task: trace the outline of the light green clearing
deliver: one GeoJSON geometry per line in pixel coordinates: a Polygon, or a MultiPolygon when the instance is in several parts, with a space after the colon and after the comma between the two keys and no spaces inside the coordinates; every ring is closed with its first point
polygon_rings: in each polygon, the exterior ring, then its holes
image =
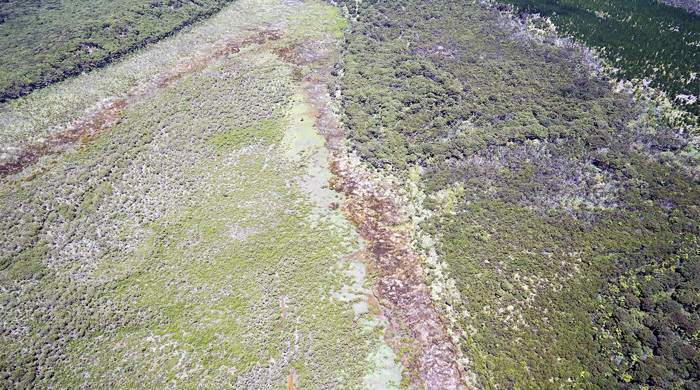
{"type": "MultiPolygon", "coordinates": [[[[350,233],[349,237],[354,241],[360,238],[339,211],[329,213],[330,203],[342,201],[341,196],[327,187],[328,181],[332,175],[328,168],[328,151],[323,146],[325,142],[313,126],[312,107],[304,102],[301,94],[296,94],[292,100],[293,104],[288,125],[282,143],[286,158],[301,169],[302,173],[299,177],[299,185],[310,198],[314,206],[309,222],[316,227],[318,222],[339,227],[350,233]]],[[[343,259],[337,262],[337,268],[343,270],[349,281],[338,292],[332,291],[331,300],[352,304],[355,315],[361,318],[359,322],[365,332],[373,332],[379,328],[383,334],[388,325],[387,320],[374,315],[366,301],[367,294],[371,294],[371,290],[365,286],[366,268],[363,262],[343,259]]],[[[388,389],[397,388],[401,380],[402,368],[394,351],[382,340],[378,348],[366,358],[369,365],[375,368],[363,377],[363,387],[371,389],[388,389]]]]}
{"type": "Polygon", "coordinates": [[[370,355],[370,360],[378,369],[363,379],[363,386],[372,389],[381,389],[398,388],[402,380],[401,373],[401,366],[393,350],[387,344],[382,344],[377,350],[370,355]]]}
{"type": "MultiPolygon", "coordinates": [[[[354,267],[343,257],[360,249],[360,239],[339,213],[326,206],[337,197],[331,190],[309,190],[329,177],[320,138],[312,136],[310,125],[296,126],[307,109],[297,100],[298,89],[290,75],[289,66],[270,53],[248,51],[212,62],[206,69],[186,76],[125,110],[122,122],[84,150],[57,156],[55,166],[32,181],[12,181],[0,187],[0,219],[5,236],[0,241],[0,302],[4,325],[0,339],[0,387],[77,388],[282,388],[291,369],[295,368],[297,389],[340,388],[388,388],[400,378],[400,369],[382,338],[384,327],[369,311],[355,313],[351,302],[333,298],[333,293],[363,283],[364,269],[354,267]],[[281,300],[285,301],[288,316],[282,321],[281,300]]],[[[317,2],[306,3],[241,0],[216,18],[224,26],[232,10],[246,10],[260,20],[280,20],[279,15],[297,13],[316,20],[335,14],[317,2]]],[[[40,93],[49,95],[72,84],[76,93],[89,74],[40,93]]],[[[97,71],[105,77],[131,60],[97,71]]],[[[177,36],[193,48],[197,39],[177,36]]],[[[41,106],[39,93],[26,98],[41,106]]],[[[319,31],[303,26],[306,34],[327,34],[319,31]]],[[[358,287],[356,299],[364,293],[358,287]]]]}
{"type": "Polygon", "coordinates": [[[310,218],[315,221],[319,218],[330,217],[329,222],[341,225],[347,223],[340,213],[333,213],[328,217],[326,211],[333,202],[342,203],[342,195],[328,188],[329,179],[333,176],[328,168],[328,152],[324,145],[324,140],[317,132],[313,125],[315,119],[310,115],[312,108],[309,104],[305,103],[301,95],[297,94],[294,98],[291,116],[283,141],[287,151],[285,156],[297,164],[304,172],[300,177],[299,185],[310,195],[311,199],[316,206],[310,218]]]}

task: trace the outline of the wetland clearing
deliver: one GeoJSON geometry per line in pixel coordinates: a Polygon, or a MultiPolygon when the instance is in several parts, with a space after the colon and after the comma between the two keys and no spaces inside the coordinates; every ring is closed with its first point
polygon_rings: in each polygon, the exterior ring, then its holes
{"type": "Polygon", "coordinates": [[[627,3],[586,1],[578,9],[567,2],[408,0],[131,0],[120,2],[53,1],[0,4],[0,96],[0,389],[533,389],[700,389],[700,157],[697,124],[697,15],[648,0],[627,3]],[[639,41],[659,26],[658,38],[639,41]]]}

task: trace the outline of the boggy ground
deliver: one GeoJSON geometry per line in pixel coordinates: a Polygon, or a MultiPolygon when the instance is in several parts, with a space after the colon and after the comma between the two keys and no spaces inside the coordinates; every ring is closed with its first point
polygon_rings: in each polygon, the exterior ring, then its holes
{"type": "Polygon", "coordinates": [[[339,178],[333,187],[349,196],[343,208],[346,215],[353,223],[361,236],[367,241],[371,259],[369,266],[377,275],[372,284],[375,293],[384,307],[391,326],[387,339],[401,355],[401,361],[409,370],[412,375],[410,383],[414,386],[429,389],[467,389],[463,371],[457,364],[459,352],[446,332],[448,325],[440,313],[436,311],[430,296],[430,291],[425,281],[421,259],[412,248],[412,233],[410,217],[406,207],[388,187],[367,175],[356,172],[347,159],[340,157],[333,162],[333,171],[339,178]]]}
{"type": "Polygon", "coordinates": [[[330,186],[347,197],[343,205],[343,213],[352,222],[367,246],[369,271],[375,276],[372,282],[372,289],[381,306],[380,310],[391,324],[384,337],[399,355],[401,362],[408,370],[403,382],[415,388],[438,389],[467,389],[465,373],[458,363],[460,352],[447,332],[448,324],[432,303],[422,266],[422,260],[412,247],[413,231],[410,208],[397,194],[391,183],[367,172],[360,164],[349,155],[344,143],[345,135],[337,118],[338,101],[329,94],[329,85],[333,85],[332,70],[340,55],[335,47],[321,41],[307,41],[297,46],[283,49],[279,51],[284,59],[301,67],[312,66],[312,70],[304,75],[302,84],[304,88],[306,100],[315,108],[314,112],[316,127],[326,139],[331,170],[335,176],[329,182],[330,186]]]}

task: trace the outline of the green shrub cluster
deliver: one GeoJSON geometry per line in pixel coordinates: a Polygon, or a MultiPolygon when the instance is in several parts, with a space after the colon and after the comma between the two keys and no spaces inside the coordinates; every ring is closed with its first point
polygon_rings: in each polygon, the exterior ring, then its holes
{"type": "Polygon", "coordinates": [[[589,77],[582,53],[574,48],[538,44],[532,41],[510,38],[521,34],[519,26],[505,26],[494,20],[493,11],[476,12],[464,9],[476,6],[443,5],[428,6],[416,2],[396,5],[377,2],[369,4],[360,16],[347,43],[343,80],[345,103],[345,120],[358,153],[376,167],[390,165],[403,169],[407,163],[417,162],[423,166],[434,166],[446,160],[468,156],[491,145],[502,146],[509,142],[521,143],[527,139],[550,140],[594,138],[597,132],[621,131],[637,110],[620,97],[613,97],[605,81],[589,77]],[[395,13],[410,10],[410,18],[395,13]]]}
{"type": "Polygon", "coordinates": [[[114,1],[50,1],[31,0],[18,2],[0,1],[0,102],[25,95],[34,90],[107,64],[124,55],[170,35],[195,22],[212,15],[228,4],[231,0],[210,0],[190,1],[184,0],[114,1]]]}
{"type": "MultiPolygon", "coordinates": [[[[698,378],[689,367],[698,349],[697,339],[680,335],[666,337],[689,355],[683,362],[649,353],[639,356],[614,329],[608,313],[625,310],[617,298],[623,274],[643,279],[644,271],[695,250],[696,245],[685,237],[699,234],[700,187],[691,173],[698,160],[681,158],[682,151],[693,155],[693,142],[652,115],[638,120],[648,109],[628,96],[614,93],[607,81],[591,72],[583,49],[565,45],[553,37],[530,39],[522,25],[502,16],[500,6],[475,2],[363,1],[348,35],[342,73],[344,116],[351,147],[371,166],[407,180],[416,179],[425,199],[419,206],[429,210],[418,231],[437,240],[436,251],[461,294],[459,310],[468,312],[459,325],[469,336],[461,344],[480,383],[488,388],[610,388],[656,384],[665,388],[695,388],[698,378]],[[641,370],[673,373],[660,385],[653,375],[632,377],[633,358],[638,360],[651,359],[641,370]]],[[[692,323],[687,311],[676,310],[664,317],[670,330],[692,323]]],[[[696,285],[689,283],[683,285],[690,297],[699,292],[696,285]]],[[[354,18],[355,2],[342,3],[354,18]]],[[[426,263],[428,278],[436,272],[426,263]]]]}
{"type": "Polygon", "coordinates": [[[607,296],[610,301],[611,310],[606,321],[606,330],[616,336],[619,342],[614,350],[614,358],[622,373],[623,381],[631,384],[620,388],[630,388],[634,385],[649,385],[665,388],[682,383],[686,389],[697,388],[700,375],[700,353],[698,349],[700,334],[700,300],[698,280],[700,273],[700,249],[697,245],[697,237],[689,237],[689,247],[666,259],[664,264],[653,262],[620,277],[617,283],[611,284],[607,296]]]}

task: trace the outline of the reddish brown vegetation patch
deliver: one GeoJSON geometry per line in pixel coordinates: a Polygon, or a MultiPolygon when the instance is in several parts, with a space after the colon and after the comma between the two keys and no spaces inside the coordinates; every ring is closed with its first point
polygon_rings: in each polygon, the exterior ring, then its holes
{"type": "Polygon", "coordinates": [[[280,299],[281,314],[282,318],[282,322],[284,322],[287,316],[286,296],[283,295],[280,299]]]}
{"type": "Polygon", "coordinates": [[[295,378],[295,369],[291,369],[290,373],[287,379],[286,390],[295,390],[294,382],[295,378]]]}
{"type": "Polygon", "coordinates": [[[424,279],[421,260],[411,248],[412,231],[407,225],[406,207],[398,202],[389,189],[368,177],[363,181],[357,179],[357,173],[349,172],[341,161],[335,167],[342,183],[344,177],[351,178],[345,210],[346,216],[353,222],[361,236],[366,240],[371,257],[370,266],[377,275],[372,284],[374,292],[384,308],[384,314],[389,320],[394,337],[386,339],[398,351],[408,346],[408,352],[400,356],[401,362],[413,375],[410,382],[414,386],[429,389],[466,389],[462,373],[456,362],[458,351],[445,331],[447,323],[435,309],[430,298],[430,291],[424,279]]]}
{"type": "Polygon", "coordinates": [[[25,167],[34,163],[40,157],[60,151],[64,147],[79,142],[88,142],[94,140],[100,132],[105,130],[117,123],[118,113],[128,103],[128,97],[123,97],[109,103],[99,110],[80,120],[66,128],[57,129],[44,138],[34,141],[26,142],[18,147],[16,151],[5,156],[0,162],[0,177],[19,172],[25,167]]]}
{"type": "Polygon", "coordinates": [[[377,315],[381,316],[383,315],[383,311],[377,299],[373,294],[367,293],[366,296],[367,301],[368,305],[374,309],[377,315]]]}

